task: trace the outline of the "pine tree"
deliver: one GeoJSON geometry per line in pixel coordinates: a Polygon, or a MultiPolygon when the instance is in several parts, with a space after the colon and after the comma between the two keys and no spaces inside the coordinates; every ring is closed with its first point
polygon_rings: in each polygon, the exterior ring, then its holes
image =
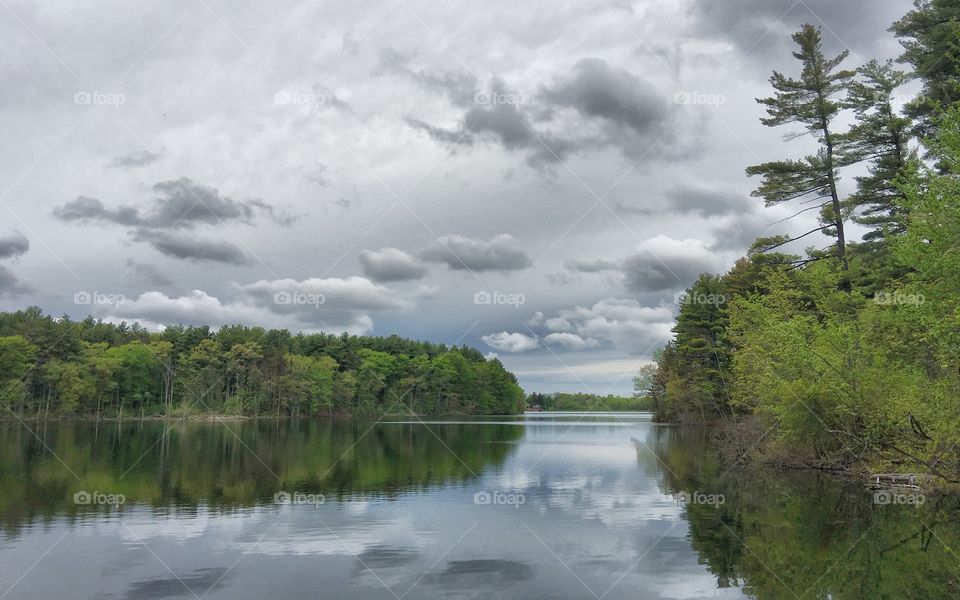
{"type": "Polygon", "coordinates": [[[955,0],[914,0],[915,8],[894,24],[890,29],[901,41],[905,51],[898,60],[913,66],[915,77],[923,81],[923,90],[918,98],[906,106],[907,114],[917,121],[916,133],[924,138],[935,135],[938,116],[952,104],[960,100],[960,4],[955,0]]]}
{"type": "MultiPolygon", "coordinates": [[[[792,54],[803,64],[800,79],[792,79],[775,70],[770,79],[776,95],[756,101],[766,106],[769,117],[760,119],[763,124],[772,127],[795,123],[802,125],[820,144],[819,153],[796,160],[775,161],[749,167],[746,174],[763,176],[763,182],[752,194],[764,199],[767,207],[800,198],[802,204],[818,203],[796,214],[819,208],[821,226],[804,234],[776,242],[769,250],[819,231],[837,238],[830,255],[838,258],[844,272],[848,269],[842,205],[837,189],[838,171],[841,163],[843,138],[831,129],[832,122],[843,107],[840,96],[845,96],[855,71],[836,69],[848,57],[848,50],[829,60],[823,55],[820,30],[807,23],[793,37],[800,50],[792,54]]],[[[787,139],[795,139],[804,135],[796,132],[787,139]]]]}
{"type": "Polygon", "coordinates": [[[916,168],[916,159],[909,147],[911,119],[898,115],[893,105],[893,94],[908,78],[907,74],[894,69],[890,60],[883,64],[873,60],[857,70],[864,80],[851,83],[847,102],[856,114],[856,123],[846,135],[846,162],[868,162],[868,175],[856,177],[857,190],[848,200],[855,222],[873,228],[862,237],[866,243],[880,243],[890,236],[902,233],[905,229],[904,196],[896,184],[916,168]]]}
{"type": "Polygon", "coordinates": [[[695,398],[702,419],[727,416],[729,411],[728,395],[723,372],[728,368],[729,356],[726,347],[721,338],[727,322],[724,306],[727,300],[726,283],[719,277],[703,273],[688,290],[680,308],[673,331],[675,335],[676,352],[686,365],[693,367],[685,376],[685,383],[695,398]]]}

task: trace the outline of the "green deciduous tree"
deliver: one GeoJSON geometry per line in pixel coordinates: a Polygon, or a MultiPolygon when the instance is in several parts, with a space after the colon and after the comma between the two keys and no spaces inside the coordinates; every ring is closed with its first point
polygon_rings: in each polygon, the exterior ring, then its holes
{"type": "Polygon", "coordinates": [[[18,335],[0,337],[0,400],[6,408],[17,412],[22,411],[23,404],[26,394],[26,379],[31,370],[35,367],[39,349],[22,336],[18,335]]]}

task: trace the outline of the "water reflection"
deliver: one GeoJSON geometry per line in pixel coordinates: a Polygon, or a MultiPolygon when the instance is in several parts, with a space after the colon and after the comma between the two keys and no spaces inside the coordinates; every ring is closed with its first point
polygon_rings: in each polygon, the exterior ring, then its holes
{"type": "Polygon", "coordinates": [[[0,550],[0,593],[16,598],[262,598],[266,597],[421,598],[781,598],[952,597],[959,562],[944,546],[959,547],[954,505],[933,503],[921,509],[873,505],[862,488],[814,474],[747,474],[718,463],[704,432],[654,426],[645,416],[601,414],[432,422],[235,422],[173,426],[160,423],[125,425],[52,424],[36,431],[42,442],[15,423],[0,429],[0,492],[6,536],[0,550]],[[123,493],[128,501],[120,507],[75,506],[71,496],[78,489],[123,493]],[[277,490],[324,494],[323,504],[273,504],[277,490]],[[696,492],[723,494],[723,504],[682,504],[677,498],[696,492]]]}
{"type": "Polygon", "coordinates": [[[181,515],[195,514],[198,507],[226,510],[272,502],[279,489],[321,494],[330,499],[354,498],[366,494],[394,496],[403,491],[421,489],[469,479],[488,466],[502,464],[523,429],[505,424],[477,427],[470,424],[377,424],[363,421],[335,422],[266,420],[174,424],[146,422],[120,424],[62,423],[32,424],[0,423],[0,478],[3,524],[8,534],[36,517],[81,516],[110,510],[110,506],[76,505],[73,494],[98,492],[122,495],[127,501],[118,512],[130,511],[131,505],[146,504],[158,509],[171,508],[181,515]]]}
{"type": "Polygon", "coordinates": [[[716,577],[718,588],[739,586],[753,598],[799,597],[841,599],[884,598],[956,598],[960,592],[960,559],[955,550],[960,542],[960,503],[956,497],[928,493],[922,506],[883,504],[857,478],[843,479],[816,472],[773,472],[761,469],[739,470],[717,461],[705,430],[657,428],[649,443],[664,476],[664,490],[669,492],[701,490],[724,495],[724,503],[719,507],[691,504],[685,508],[692,545],[716,577]]]}

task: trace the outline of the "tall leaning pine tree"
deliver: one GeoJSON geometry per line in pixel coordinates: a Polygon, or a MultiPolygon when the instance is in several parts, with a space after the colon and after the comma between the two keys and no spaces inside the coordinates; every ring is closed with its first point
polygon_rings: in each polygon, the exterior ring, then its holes
{"type": "MultiPolygon", "coordinates": [[[[774,70],[770,80],[775,92],[774,97],[756,100],[765,106],[769,117],[760,119],[763,124],[772,127],[788,124],[800,124],[818,141],[818,153],[798,160],[784,160],[765,163],[747,168],[747,175],[761,175],[764,179],[753,195],[764,199],[766,205],[771,206],[794,200],[807,206],[793,216],[819,208],[821,226],[792,238],[777,236],[774,244],[762,249],[767,251],[819,231],[836,238],[829,253],[809,259],[836,256],[844,272],[848,270],[843,207],[837,190],[838,170],[841,165],[843,137],[832,130],[832,122],[841,110],[855,71],[837,69],[848,55],[848,50],[829,60],[823,55],[820,30],[806,23],[793,37],[800,49],[792,54],[802,63],[800,79],[792,79],[774,70]]],[[[787,135],[788,140],[802,137],[805,133],[787,135]]]]}

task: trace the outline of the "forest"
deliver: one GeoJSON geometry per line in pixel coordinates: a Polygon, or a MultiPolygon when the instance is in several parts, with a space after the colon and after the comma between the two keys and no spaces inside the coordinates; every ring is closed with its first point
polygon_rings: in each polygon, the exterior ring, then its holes
{"type": "Polygon", "coordinates": [[[771,74],[772,95],[758,100],[768,115],[761,122],[786,134],[783,157],[747,168],[747,175],[759,179],[753,195],[767,206],[786,204],[794,216],[818,214],[818,227],[800,235],[761,238],[725,275],[702,275],[688,291],[687,298],[725,298],[725,302],[685,302],[680,307],[673,338],[637,376],[635,386],[650,397],[657,420],[708,425],[734,460],[839,470],[868,467],[925,473],[953,482],[960,480],[960,95],[960,5],[952,0],[918,0],[913,9],[889,29],[904,48],[899,60],[852,65],[848,53],[826,54],[819,29],[808,24],[795,34],[795,72],[771,74]],[[805,157],[788,151],[802,139],[816,150],[805,157]],[[798,240],[809,245],[802,254],[787,253],[784,246],[798,240]],[[905,95],[906,84],[920,91],[905,95]]]}
{"type": "Polygon", "coordinates": [[[286,330],[266,330],[257,327],[225,326],[214,332],[208,327],[169,326],[161,333],[152,333],[135,324],[112,324],[90,318],[80,321],[45,315],[36,307],[0,315],[0,400],[8,416],[45,418],[64,415],[109,418],[206,414],[257,416],[371,415],[394,414],[513,414],[524,410],[525,397],[515,378],[497,359],[486,360],[478,350],[390,337],[290,333],[286,330]]]}
{"type": "Polygon", "coordinates": [[[544,394],[535,392],[528,395],[526,402],[528,407],[537,407],[541,410],[548,411],[648,411],[651,407],[651,400],[645,396],[622,397],[611,394],[604,396],[588,393],[571,393],[561,392],[544,394]]]}

